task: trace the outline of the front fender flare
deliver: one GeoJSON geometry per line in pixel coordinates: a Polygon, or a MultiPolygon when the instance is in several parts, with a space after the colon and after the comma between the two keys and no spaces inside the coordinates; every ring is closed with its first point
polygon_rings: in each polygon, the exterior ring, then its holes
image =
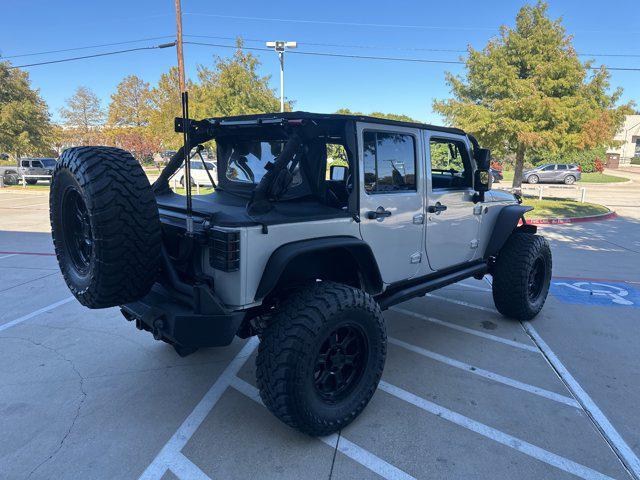
{"type": "Polygon", "coordinates": [[[364,290],[371,294],[378,294],[382,289],[383,284],[378,266],[372,251],[368,244],[362,240],[354,237],[342,236],[336,236],[292,242],[281,246],[274,251],[268,261],[257,289],[255,299],[262,300],[275,288],[288,265],[298,257],[302,255],[318,252],[336,250],[346,251],[352,256],[359,269],[362,276],[364,290]]]}
{"type": "MultiPolygon", "coordinates": [[[[534,207],[518,205],[508,205],[503,208],[498,215],[490,238],[485,251],[484,257],[487,258],[496,255],[505,243],[509,236],[516,230],[518,223],[525,213],[533,209],[534,207]]],[[[536,227],[532,225],[527,225],[527,231],[531,233],[535,233],[536,227]]]]}

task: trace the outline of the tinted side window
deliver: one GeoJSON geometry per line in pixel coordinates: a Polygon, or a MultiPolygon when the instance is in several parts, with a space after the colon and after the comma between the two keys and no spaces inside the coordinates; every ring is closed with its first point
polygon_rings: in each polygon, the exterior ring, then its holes
{"type": "Polygon", "coordinates": [[[34,161],[32,164],[33,167],[36,168],[43,168],[43,164],[39,161],[34,161]]]}
{"type": "Polygon", "coordinates": [[[557,167],[558,170],[567,170],[568,166],[563,164],[559,164],[557,167]]]}
{"type": "Polygon", "coordinates": [[[556,165],[549,165],[545,166],[542,170],[543,171],[550,171],[554,170],[555,166],[556,165]]]}
{"type": "Polygon", "coordinates": [[[381,193],[391,193],[403,191],[416,191],[416,180],[415,176],[416,166],[415,141],[412,135],[396,133],[376,132],[367,131],[363,136],[364,160],[364,182],[365,190],[368,194],[381,193]]]}
{"type": "Polygon", "coordinates": [[[29,166],[29,161],[27,160],[23,160],[21,163],[22,167],[29,167],[30,165],[29,166]]]}

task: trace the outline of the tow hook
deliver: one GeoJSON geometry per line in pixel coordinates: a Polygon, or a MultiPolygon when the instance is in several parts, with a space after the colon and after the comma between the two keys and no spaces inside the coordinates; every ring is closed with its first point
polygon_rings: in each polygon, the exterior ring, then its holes
{"type": "Polygon", "coordinates": [[[153,328],[152,332],[154,339],[159,341],[162,340],[162,333],[161,333],[164,328],[164,323],[162,319],[156,319],[153,324],[153,328]]]}

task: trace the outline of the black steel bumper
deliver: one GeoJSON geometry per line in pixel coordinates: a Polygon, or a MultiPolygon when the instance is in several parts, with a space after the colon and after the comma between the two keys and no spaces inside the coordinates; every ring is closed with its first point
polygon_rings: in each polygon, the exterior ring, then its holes
{"type": "Polygon", "coordinates": [[[246,314],[245,312],[232,312],[224,310],[206,286],[199,286],[193,287],[193,297],[189,298],[168,290],[160,284],[156,283],[149,294],[137,301],[120,306],[122,313],[128,320],[135,321],[138,328],[153,333],[154,337],[176,346],[191,348],[222,346],[229,345],[238,331],[246,314]]]}

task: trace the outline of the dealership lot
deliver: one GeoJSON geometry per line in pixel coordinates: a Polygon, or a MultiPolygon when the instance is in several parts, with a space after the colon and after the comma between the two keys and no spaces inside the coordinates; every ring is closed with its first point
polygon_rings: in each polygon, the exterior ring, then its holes
{"type": "Polygon", "coordinates": [[[170,479],[205,478],[632,478],[640,473],[640,419],[636,411],[640,400],[640,377],[637,366],[640,352],[640,218],[637,197],[624,196],[623,217],[605,222],[544,228],[554,251],[553,291],[539,318],[526,325],[506,320],[494,311],[489,282],[470,280],[387,310],[389,348],[383,382],[364,413],[340,434],[321,439],[308,438],[279,423],[260,403],[255,386],[253,363],[257,341],[236,341],[227,348],[203,350],[183,359],[170,347],[137,330],[115,309],[89,311],[72,299],[59,273],[49,237],[47,194],[0,191],[0,360],[4,366],[0,380],[0,478],[127,478],[170,479]]]}

